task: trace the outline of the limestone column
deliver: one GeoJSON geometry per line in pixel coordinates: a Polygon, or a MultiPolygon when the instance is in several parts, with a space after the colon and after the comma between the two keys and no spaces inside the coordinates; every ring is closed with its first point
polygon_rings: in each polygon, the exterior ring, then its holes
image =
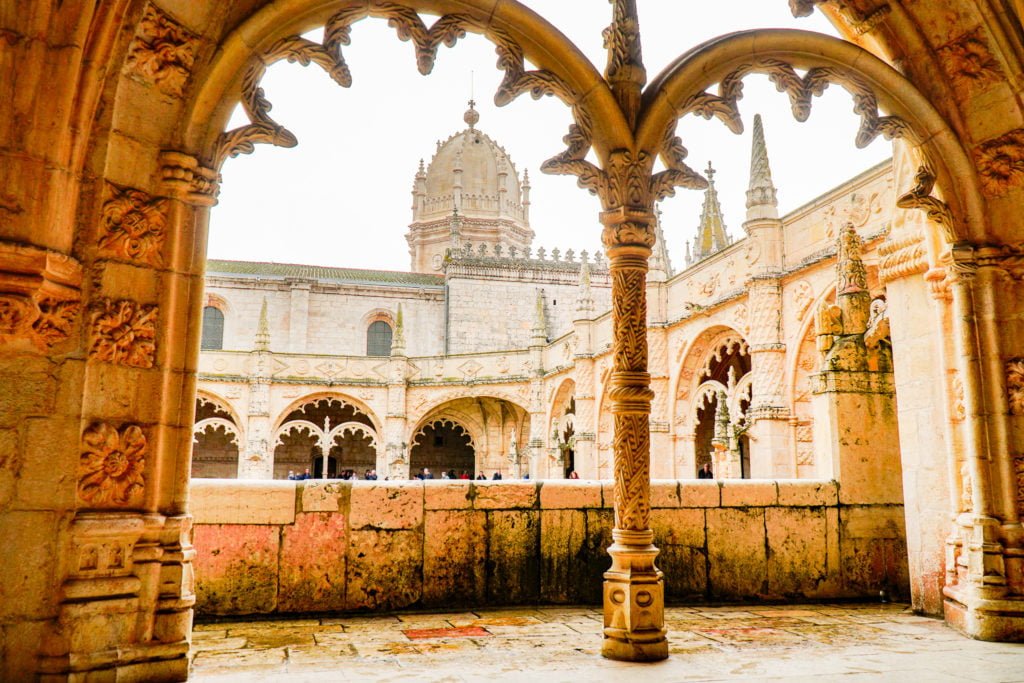
{"type": "Polygon", "coordinates": [[[288,349],[289,353],[303,353],[307,352],[309,304],[310,293],[312,282],[300,280],[290,280],[290,304],[288,349]]]}
{"type": "Polygon", "coordinates": [[[827,471],[822,474],[839,480],[840,504],[903,504],[902,477],[890,352],[888,348],[888,321],[880,300],[873,304],[867,291],[866,272],[861,257],[861,241],[852,224],[847,223],[840,233],[837,260],[837,299],[834,305],[825,304],[817,313],[818,346],[824,355],[824,371],[812,377],[814,416],[814,441],[827,471]]]}
{"type": "Polygon", "coordinates": [[[659,551],[653,544],[653,533],[650,528],[650,443],[649,418],[652,395],[647,367],[647,314],[645,278],[654,238],[652,213],[622,208],[602,212],[603,240],[608,253],[612,283],[613,363],[609,394],[614,422],[614,501],[615,523],[612,546],[608,550],[613,564],[604,576],[604,639],[602,654],[609,658],[636,661],[664,660],[668,654],[664,616],[664,592],[662,574],[653,563],[659,551]]]}
{"type": "Polygon", "coordinates": [[[248,402],[245,451],[239,461],[238,478],[243,479],[273,479],[273,446],[270,439],[271,426],[269,408],[269,395],[271,372],[270,334],[267,313],[267,302],[264,297],[253,351],[250,355],[248,386],[248,402]]]}
{"type": "Polygon", "coordinates": [[[961,425],[964,456],[964,497],[968,499],[969,513],[958,517],[961,538],[949,560],[956,564],[958,572],[947,575],[945,617],[950,624],[975,638],[998,640],[1020,634],[1024,611],[1021,600],[1009,595],[1006,541],[1014,539],[1015,513],[1008,517],[1000,486],[1000,461],[1005,457],[1005,434],[996,423],[1007,418],[999,399],[993,397],[992,384],[1001,389],[1001,379],[992,377],[991,361],[1001,362],[997,335],[990,328],[994,323],[995,305],[992,296],[995,275],[992,261],[981,258],[970,244],[956,244],[950,251],[950,269],[953,310],[953,334],[959,374],[962,379],[965,418],[961,425]]]}
{"type": "Polygon", "coordinates": [[[389,476],[393,479],[405,480],[409,478],[409,445],[405,440],[407,436],[407,400],[408,378],[410,374],[409,362],[406,353],[406,344],[402,309],[399,303],[396,317],[396,321],[387,373],[387,411],[385,416],[384,433],[381,437],[385,445],[382,453],[378,452],[377,467],[379,477],[389,476]]]}
{"type": "Polygon", "coordinates": [[[576,310],[573,323],[577,342],[574,360],[575,402],[575,469],[581,478],[594,479],[598,477],[596,435],[598,430],[595,400],[594,321],[593,322],[594,306],[591,288],[588,257],[585,251],[582,255],[576,310]]]}
{"type": "Polygon", "coordinates": [[[786,348],[782,340],[782,295],[781,276],[784,268],[783,225],[778,215],[776,189],[773,184],[760,114],[754,116],[749,187],[747,191],[747,214],[743,226],[759,255],[757,266],[747,284],[750,327],[748,338],[753,376],[751,405],[748,411],[750,426],[750,477],[763,478],[792,476],[793,467],[791,430],[788,423],[789,413],[784,397],[785,358],[786,348]]]}
{"type": "Polygon", "coordinates": [[[531,478],[535,480],[549,477],[549,470],[546,452],[547,431],[546,424],[546,407],[543,400],[544,350],[547,344],[547,324],[544,309],[543,291],[538,289],[536,295],[535,313],[529,349],[531,370],[530,387],[530,399],[528,407],[530,418],[530,437],[528,445],[530,456],[529,470],[531,478]]]}

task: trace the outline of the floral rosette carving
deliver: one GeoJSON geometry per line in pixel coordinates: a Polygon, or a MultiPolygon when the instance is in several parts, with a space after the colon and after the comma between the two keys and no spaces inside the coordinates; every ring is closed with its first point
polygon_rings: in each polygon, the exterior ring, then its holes
{"type": "Polygon", "coordinates": [[[112,198],[105,203],[102,210],[102,234],[98,243],[100,250],[111,256],[124,260],[141,262],[158,267],[163,264],[162,247],[166,237],[167,201],[163,199],[154,199],[144,192],[128,188],[112,187],[112,198]]]}
{"type": "Polygon", "coordinates": [[[79,470],[78,496],[84,503],[97,507],[130,505],[141,496],[145,486],[144,473],[147,440],[141,428],[135,425],[129,425],[120,430],[107,423],[96,423],[83,433],[79,470]]]}
{"type": "Polygon", "coordinates": [[[126,300],[114,302],[108,298],[95,307],[91,314],[92,343],[90,349],[91,358],[106,362],[141,368],[152,368],[155,362],[155,350],[157,307],[153,305],[142,305],[132,301],[126,300]]]}

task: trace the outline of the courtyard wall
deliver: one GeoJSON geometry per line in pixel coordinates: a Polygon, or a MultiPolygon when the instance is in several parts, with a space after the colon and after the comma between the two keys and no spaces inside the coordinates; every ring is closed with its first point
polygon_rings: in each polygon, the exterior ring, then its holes
{"type": "MultiPolygon", "coordinates": [[[[549,603],[600,604],[602,573],[608,568],[613,518],[611,481],[476,482],[464,481],[393,482],[192,480],[197,608],[198,615],[288,614],[348,610],[371,610],[549,603]]],[[[903,505],[840,505],[836,481],[720,481],[656,481],[652,486],[652,523],[668,602],[878,598],[880,589],[899,599],[909,597],[903,505]]]]}

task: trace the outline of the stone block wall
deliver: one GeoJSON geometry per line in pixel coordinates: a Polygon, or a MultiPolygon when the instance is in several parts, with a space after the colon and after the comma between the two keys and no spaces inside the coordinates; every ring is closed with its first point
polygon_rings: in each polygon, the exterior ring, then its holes
{"type": "MultiPolygon", "coordinates": [[[[193,480],[191,490],[195,527],[197,612],[201,615],[288,613],[550,603],[599,603],[613,521],[611,482],[581,481],[497,482],[440,481],[390,482],[193,480]]],[[[669,601],[876,598],[883,589],[895,597],[908,597],[907,559],[902,505],[840,505],[835,481],[660,481],[652,487],[652,523],[669,601]]]]}

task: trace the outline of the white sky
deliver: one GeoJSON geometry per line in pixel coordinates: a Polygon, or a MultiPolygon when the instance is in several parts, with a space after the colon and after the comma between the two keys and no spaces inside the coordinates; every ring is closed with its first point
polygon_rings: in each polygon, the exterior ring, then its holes
{"type": "MultiPolygon", "coordinates": [[[[472,72],[481,130],[505,147],[520,173],[529,168],[532,186],[531,222],[537,247],[595,251],[600,247],[599,202],[568,176],[546,176],[538,170],[543,161],[565,149],[561,139],[572,120],[568,109],[553,97],[534,101],[527,93],[505,108],[495,108],[492,97],[501,79],[492,43],[472,33],[451,49],[441,46],[433,73],[423,78],[416,69],[412,44],[400,42],[384,20],[366,19],[353,26],[352,45],[343,49],[354,79],[351,89],[340,88],[318,67],[279,63],[269,69],[262,86],[274,106],[271,116],[298,136],[299,146],[288,150],[260,144],[254,153],[226,161],[219,204],[212,210],[209,257],[408,271],[408,248],[404,236],[411,218],[411,187],[420,157],[429,162],[436,142],[462,129],[472,72]]],[[[678,132],[689,151],[688,165],[701,171],[712,161],[727,227],[735,239],[742,235],[753,113],[761,113],[781,212],[789,212],[892,154],[890,144],[880,139],[862,151],[852,144],[858,125],[849,94],[834,85],[815,101],[809,121],[800,125],[791,116],[787,97],[762,77],[748,77],[740,107],[747,128],[743,136],[732,135],[720,122],[691,116],[680,121],[678,132]]],[[[792,27],[835,34],[822,15],[793,20],[785,0],[638,0],[644,60],[650,80],[678,55],[708,39],[727,32],[762,27],[792,27]]],[[[603,72],[606,59],[600,31],[610,22],[611,7],[606,0],[525,0],[568,36],[603,72]]],[[[674,267],[682,269],[685,240],[694,237],[704,192],[679,189],[675,197],[662,202],[663,226],[674,267]]],[[[231,127],[244,121],[235,114],[231,127]]]]}

